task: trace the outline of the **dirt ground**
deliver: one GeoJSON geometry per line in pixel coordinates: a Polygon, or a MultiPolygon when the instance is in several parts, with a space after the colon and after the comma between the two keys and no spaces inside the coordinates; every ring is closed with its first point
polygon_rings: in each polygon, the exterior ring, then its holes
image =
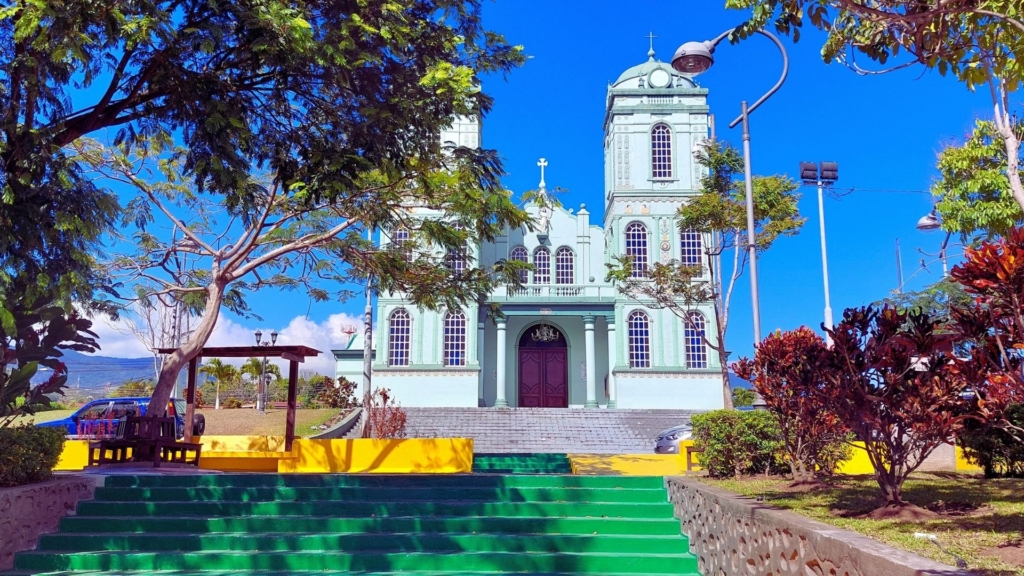
{"type": "MultiPolygon", "coordinates": [[[[261,416],[256,410],[249,408],[215,410],[211,408],[205,408],[196,412],[206,418],[206,435],[283,435],[285,430],[286,409],[271,409],[261,416]]],[[[319,426],[326,423],[342,411],[336,409],[297,409],[296,414],[296,436],[307,437],[320,432],[319,426]]]]}

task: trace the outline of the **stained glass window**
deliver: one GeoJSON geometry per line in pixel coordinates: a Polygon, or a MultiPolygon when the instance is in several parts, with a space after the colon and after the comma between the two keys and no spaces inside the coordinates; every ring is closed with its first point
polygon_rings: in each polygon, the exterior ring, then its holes
{"type": "Polygon", "coordinates": [[[466,365],[466,316],[461,312],[449,313],[444,317],[444,339],[443,343],[444,365],[449,366],[462,366],[466,365]]]}
{"type": "Polygon", "coordinates": [[[687,266],[698,266],[703,265],[704,252],[703,251],[703,238],[700,232],[692,230],[685,230],[680,233],[681,263],[687,266]]]}
{"type": "Polygon", "coordinates": [[[705,335],[706,323],[704,316],[697,312],[691,312],[688,321],[684,323],[684,342],[687,366],[690,368],[708,368],[708,363],[707,351],[704,339],[705,335]]]}
{"type": "Polygon", "coordinates": [[[671,130],[666,124],[659,124],[654,126],[651,132],[652,166],[652,174],[653,178],[672,178],[673,174],[672,165],[672,145],[671,130]]]}
{"type": "MultiPolygon", "coordinates": [[[[527,249],[522,246],[515,246],[511,252],[510,259],[521,262],[529,262],[528,253],[527,249]]],[[[526,270],[522,270],[519,272],[520,278],[520,282],[524,283],[528,283],[529,272],[526,270]]]]}
{"type": "Polygon", "coordinates": [[[550,262],[551,257],[548,248],[540,247],[534,251],[533,261],[534,267],[534,284],[550,284],[551,267],[550,262]]]}
{"type": "Polygon", "coordinates": [[[556,253],[556,264],[555,268],[556,272],[555,284],[574,284],[575,279],[574,274],[574,255],[571,249],[567,247],[560,247],[556,253]]]}
{"type": "Polygon", "coordinates": [[[648,260],[647,233],[647,228],[641,222],[632,222],[627,227],[625,232],[626,254],[631,257],[633,266],[632,277],[637,278],[641,278],[646,276],[648,260]]]}

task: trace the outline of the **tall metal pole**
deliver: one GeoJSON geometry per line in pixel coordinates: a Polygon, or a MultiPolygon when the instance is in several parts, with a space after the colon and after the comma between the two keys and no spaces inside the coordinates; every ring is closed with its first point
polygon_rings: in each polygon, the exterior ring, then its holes
{"type": "Polygon", "coordinates": [[[948,276],[947,252],[947,248],[952,232],[950,230],[947,234],[942,244],[940,252],[940,257],[942,262],[943,272],[943,280],[948,276]]]}
{"type": "Polygon", "coordinates": [[[747,230],[747,245],[750,275],[754,345],[758,345],[761,340],[759,301],[756,250],[756,238],[750,152],[750,139],[747,102],[741,101],[741,114],[743,129],[742,139],[743,143],[747,230]]]}
{"type": "MultiPolygon", "coordinates": [[[[363,362],[363,408],[364,412],[363,423],[363,437],[366,437],[366,426],[370,421],[370,407],[372,391],[371,387],[373,354],[372,349],[372,277],[368,276],[365,293],[366,299],[366,304],[364,312],[364,339],[363,362]]],[[[372,244],[372,227],[367,228],[367,238],[372,244]]]]}
{"type": "Polygon", "coordinates": [[[818,187],[818,201],[820,232],[821,252],[823,270],[824,292],[825,303],[824,312],[824,325],[827,329],[826,334],[826,342],[829,347],[833,346],[831,334],[827,331],[833,329],[833,313],[830,303],[830,294],[825,229],[825,224],[823,200],[823,182],[819,180],[817,183],[818,187]]]}
{"type": "Polygon", "coordinates": [[[896,237],[895,247],[898,286],[897,287],[897,294],[903,294],[903,280],[900,249],[899,239],[896,237]]]}

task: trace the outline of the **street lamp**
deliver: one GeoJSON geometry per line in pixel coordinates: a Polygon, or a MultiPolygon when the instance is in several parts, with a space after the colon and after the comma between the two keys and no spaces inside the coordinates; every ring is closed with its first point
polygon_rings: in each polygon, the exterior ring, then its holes
{"type": "Polygon", "coordinates": [[[830,348],[832,344],[832,338],[829,331],[833,328],[833,313],[830,304],[830,296],[826,244],[823,199],[823,186],[829,186],[838,180],[838,167],[836,162],[821,162],[817,164],[813,162],[800,162],[800,178],[805,185],[817,185],[818,197],[819,221],[825,304],[824,311],[824,325],[826,329],[826,343],[830,348]]]}
{"type": "MultiPolygon", "coordinates": [[[[776,45],[782,56],[783,69],[780,77],[773,87],[750,106],[745,101],[741,101],[741,114],[728,125],[730,129],[742,122],[747,226],[748,255],[750,272],[754,342],[755,346],[760,343],[760,319],[756,253],[756,237],[751,172],[750,149],[749,115],[779,89],[787,77],[789,68],[788,57],[783,45],[777,37],[770,33],[762,30],[754,30],[759,34],[767,37],[776,45]]],[[[737,29],[733,28],[724,32],[712,40],[701,42],[686,42],[677,49],[672,60],[672,67],[683,74],[696,75],[709,69],[714,63],[713,53],[717,45],[737,29]]]]}
{"type": "MultiPolygon", "coordinates": [[[[932,209],[927,215],[920,218],[917,223],[916,228],[922,231],[929,232],[941,229],[942,225],[941,219],[938,216],[934,205],[932,209]]],[[[945,237],[940,249],[940,257],[943,268],[943,280],[948,274],[948,270],[946,252],[947,246],[953,231],[949,231],[945,237]]]]}
{"type": "MultiPolygon", "coordinates": [[[[266,394],[267,386],[266,380],[267,372],[267,358],[264,354],[261,366],[261,371],[258,384],[257,393],[257,409],[260,414],[265,414],[266,409],[267,393],[266,394]]],[[[263,334],[258,328],[254,333],[257,347],[269,347],[275,345],[279,334],[274,329],[270,334],[270,342],[261,342],[263,334]]]]}

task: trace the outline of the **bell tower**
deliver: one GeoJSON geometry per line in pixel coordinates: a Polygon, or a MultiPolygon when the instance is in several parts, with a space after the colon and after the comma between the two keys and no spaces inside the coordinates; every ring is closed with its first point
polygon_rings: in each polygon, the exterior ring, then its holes
{"type": "Polygon", "coordinates": [[[708,137],[708,122],[707,90],[697,86],[690,75],[677,72],[669,64],[656,59],[652,44],[647,61],[623,72],[617,80],[608,87],[604,125],[606,228],[614,235],[621,236],[618,225],[622,219],[646,221],[650,230],[660,229],[659,217],[673,218],[684,198],[697,193],[703,168],[696,163],[693,152],[700,142],[708,137]]]}

